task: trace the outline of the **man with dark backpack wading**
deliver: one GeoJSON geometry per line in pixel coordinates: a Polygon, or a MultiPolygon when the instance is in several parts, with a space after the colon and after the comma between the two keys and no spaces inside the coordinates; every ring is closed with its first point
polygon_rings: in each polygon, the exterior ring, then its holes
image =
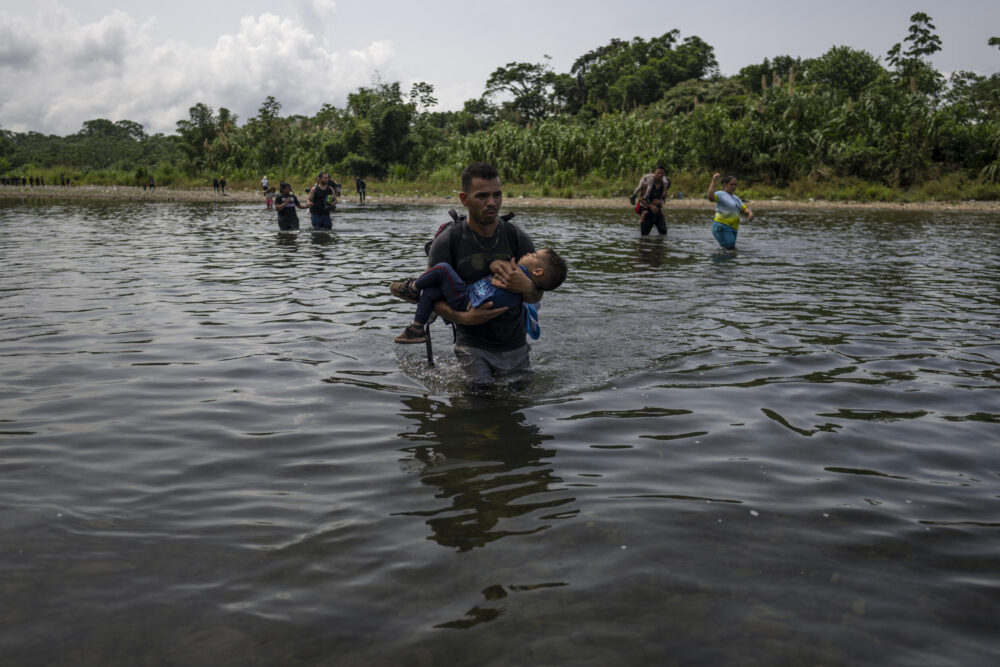
{"type": "MultiPolygon", "coordinates": [[[[431,245],[428,255],[428,268],[443,263],[450,264],[468,285],[491,274],[491,265],[498,259],[507,263],[495,274],[502,288],[521,295],[525,303],[537,303],[543,294],[526,274],[509,261],[535,251],[531,238],[507,219],[501,218],[502,191],[498,172],[489,163],[477,162],[468,166],[462,173],[462,189],[459,198],[469,215],[442,229],[431,245]]],[[[454,352],[468,380],[477,385],[491,384],[496,378],[514,374],[530,373],[529,347],[526,341],[524,308],[493,308],[492,301],[466,311],[455,311],[444,301],[435,302],[434,312],[456,325],[457,340],[454,352]]],[[[406,292],[409,280],[389,285],[394,295],[412,301],[412,295],[406,292]]]]}

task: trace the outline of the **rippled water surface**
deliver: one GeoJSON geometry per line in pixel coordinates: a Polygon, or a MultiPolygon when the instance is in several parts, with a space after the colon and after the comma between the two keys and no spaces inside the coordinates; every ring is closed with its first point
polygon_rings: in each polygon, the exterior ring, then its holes
{"type": "Polygon", "coordinates": [[[708,210],[675,212],[667,239],[640,239],[629,211],[512,209],[539,246],[556,246],[571,262],[570,280],[543,300],[532,387],[471,396],[461,383],[445,326],[434,324],[437,365],[429,368],[422,346],[396,346],[391,339],[409,322],[413,307],[388,295],[387,283],[420,270],[423,243],[446,217],[446,207],[344,207],[330,236],[278,235],[272,215],[250,205],[6,203],[0,204],[0,601],[0,653],[5,664],[88,665],[413,665],[864,664],[985,665],[1000,662],[1000,218],[996,214],[897,212],[772,212],[743,227],[736,258],[714,256],[708,210]]]}

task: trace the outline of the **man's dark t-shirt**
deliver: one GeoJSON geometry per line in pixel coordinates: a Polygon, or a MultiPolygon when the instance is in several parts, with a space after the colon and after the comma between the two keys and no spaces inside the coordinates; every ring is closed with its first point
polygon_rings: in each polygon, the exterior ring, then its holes
{"type": "Polygon", "coordinates": [[[335,195],[335,190],[333,186],[329,185],[325,188],[320,187],[317,183],[313,190],[312,198],[313,204],[309,209],[311,214],[316,215],[322,215],[329,214],[331,210],[327,204],[327,198],[335,195]]]}
{"type": "Polygon", "coordinates": [[[298,199],[294,194],[284,195],[279,193],[275,200],[276,207],[286,201],[291,201],[291,204],[283,208],[277,210],[279,229],[284,230],[299,229],[299,221],[296,208],[298,204],[298,199]]]}
{"type": "MultiPolygon", "coordinates": [[[[535,250],[532,240],[518,227],[509,222],[500,221],[495,237],[486,240],[476,236],[464,221],[446,228],[433,242],[428,257],[428,267],[443,262],[450,263],[466,284],[470,285],[480,279],[491,274],[489,267],[493,261],[516,259],[535,250]],[[516,233],[517,247],[511,248],[509,226],[516,233]],[[451,249],[454,243],[456,257],[451,255],[451,249]],[[453,242],[451,234],[458,234],[458,239],[453,242]]],[[[475,326],[456,325],[458,344],[498,351],[507,351],[526,346],[523,309],[519,306],[506,311],[488,322],[475,326]]]]}

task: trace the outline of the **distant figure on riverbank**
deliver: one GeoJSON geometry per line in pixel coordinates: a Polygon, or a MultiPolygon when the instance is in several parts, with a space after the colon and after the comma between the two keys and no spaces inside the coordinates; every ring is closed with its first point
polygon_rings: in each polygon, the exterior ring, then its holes
{"type": "Polygon", "coordinates": [[[266,174],[262,177],[261,184],[261,186],[262,194],[266,194],[268,190],[268,178],[266,174]]]}
{"type": "Polygon", "coordinates": [[[364,180],[362,180],[360,176],[356,176],[355,179],[356,188],[359,198],[359,204],[364,204],[366,196],[366,184],[364,180]]]}
{"type": "Polygon", "coordinates": [[[671,180],[666,176],[665,166],[656,166],[653,173],[643,175],[629,200],[635,204],[635,212],[640,215],[640,231],[642,236],[648,235],[654,224],[661,235],[666,235],[667,231],[665,218],[663,212],[663,204],[666,199],[666,194],[671,184],[671,180]]]}
{"type": "Polygon", "coordinates": [[[214,192],[218,193],[219,191],[219,178],[215,177],[212,182],[214,192]]]}
{"type": "Polygon", "coordinates": [[[148,186],[149,190],[151,190],[155,189],[155,185],[154,178],[153,176],[150,176],[148,180],[148,186]]]}
{"type": "Polygon", "coordinates": [[[737,178],[730,174],[721,180],[722,190],[714,190],[717,181],[720,177],[721,173],[715,173],[708,188],[707,195],[709,201],[716,204],[716,211],[712,228],[713,235],[725,251],[734,252],[741,213],[745,213],[749,221],[753,221],[754,215],[751,209],[738,197],[733,194],[738,182],[737,178]]]}
{"type": "Polygon", "coordinates": [[[219,178],[220,193],[221,191],[222,196],[226,196],[225,194],[226,182],[226,178],[223,176],[219,178]]]}

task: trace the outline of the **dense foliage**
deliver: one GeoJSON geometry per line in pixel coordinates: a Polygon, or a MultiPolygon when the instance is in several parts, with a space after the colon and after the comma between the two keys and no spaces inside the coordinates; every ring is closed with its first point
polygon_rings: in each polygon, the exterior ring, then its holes
{"type": "MultiPolygon", "coordinates": [[[[436,102],[432,85],[420,82],[405,94],[398,83],[376,82],[349,95],[344,109],[325,104],[314,116],[281,116],[281,103],[269,96],[243,125],[228,109],[196,104],[171,136],[147,135],[137,122],[88,120],[79,133],[66,137],[0,131],[0,173],[19,174],[68,169],[79,175],[139,182],[152,172],[162,181],[206,179],[222,174],[233,180],[255,180],[265,173],[282,178],[303,178],[325,167],[346,178],[356,175],[394,181],[421,180],[453,183],[460,168],[474,159],[495,162],[507,182],[567,188],[596,179],[626,183],[660,162],[676,173],[738,172],[745,180],[778,186],[805,179],[818,183],[831,179],[858,179],[887,186],[904,186],[950,176],[988,183],[1000,182],[1000,76],[957,71],[947,81],[926,59],[942,47],[929,15],[915,13],[906,37],[887,50],[885,62],[865,51],[836,45],[814,60],[782,55],[746,66],[734,77],[720,77],[712,47],[695,35],[682,40],[676,29],[653,39],[614,40],[579,57],[568,73],[554,73],[549,63],[511,62],[491,73],[482,95],[456,112],[429,112],[436,102]]],[[[988,42],[1000,49],[1000,37],[988,42]]]]}

